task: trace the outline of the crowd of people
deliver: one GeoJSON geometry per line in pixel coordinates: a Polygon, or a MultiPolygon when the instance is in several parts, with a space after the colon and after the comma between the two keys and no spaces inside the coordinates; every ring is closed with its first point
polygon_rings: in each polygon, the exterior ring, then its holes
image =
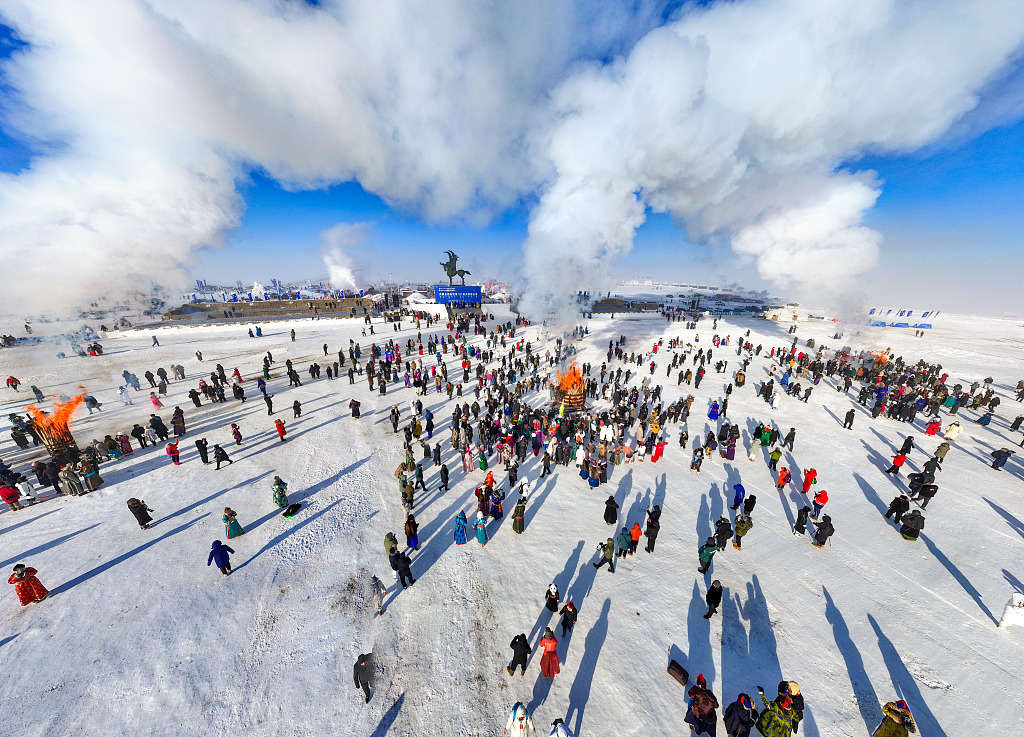
{"type": "MultiPolygon", "coordinates": [[[[828,473],[790,463],[779,469],[784,450],[795,452],[798,428],[783,432],[769,416],[784,401],[807,401],[814,389],[830,385],[879,417],[915,426],[919,412],[926,420],[925,436],[942,435],[944,442],[927,455],[910,434],[882,472],[898,476],[910,454],[928,456],[920,471],[908,476],[908,493],[894,497],[886,512],[906,541],[916,540],[925,524],[923,511],[938,492],[936,476],[962,430],[959,409],[975,409],[990,422],[1000,403],[991,377],[967,386],[950,382],[943,366],[884,353],[864,355],[799,344],[756,345],[745,335],[720,335],[714,323],[710,342],[700,345],[701,319],[681,323],[690,334],[634,346],[624,336],[608,341],[601,366],[583,362],[577,373],[590,408],[568,408],[558,372],[590,336],[585,326],[546,341],[526,339],[524,318],[493,325],[480,314],[454,316],[445,324],[421,318],[433,334],[375,342],[365,348],[353,340],[334,357],[325,343],[323,365],[314,360],[306,370],[309,380],[366,380],[371,393],[407,388],[414,398],[392,405],[388,419],[405,455],[395,472],[405,550],[392,531],[385,536],[385,560],[401,590],[414,585],[420,526],[415,516],[417,492],[429,490],[425,466],[435,472],[428,481],[448,493],[453,468],[475,487],[476,507],[459,511],[450,524],[455,545],[488,545],[490,524],[504,517],[506,500],[512,507],[513,533],[526,533],[525,514],[533,482],[574,466],[561,483],[581,483],[593,489],[608,483],[618,465],[661,461],[675,434],[695,476],[712,462],[761,457],[778,490],[793,485],[805,500],[792,527],[793,536],[804,537],[812,520],[811,544],[821,549],[837,534],[824,485],[828,473]],[[706,416],[713,429],[690,437],[689,423],[696,399],[690,392],[669,402],[655,377],[661,365],[669,382],[699,390],[710,368],[725,378],[721,394],[709,397],[706,416]],[[753,391],[765,404],[765,418],[752,429],[750,447],[743,448],[742,428],[728,418],[730,397],[737,391],[753,391]],[[437,406],[449,405],[446,437],[440,438],[437,406]],[[752,365],[763,370],[763,382],[749,380],[752,365]],[[436,399],[431,410],[422,400],[431,392],[436,399]]],[[[172,464],[180,465],[188,422],[181,406],[175,406],[166,425],[163,401],[170,383],[188,381],[180,364],[144,371],[153,413],[127,430],[91,440],[65,465],[39,461],[23,474],[0,462],[0,495],[13,511],[36,498],[28,473],[42,486],[76,497],[102,486],[101,466],[135,452],[162,444],[172,464]]],[[[804,713],[803,696],[797,683],[784,679],[771,699],[757,686],[763,709],[745,692],[737,694],[723,713],[727,734],[743,737],[755,728],[766,737],[785,737],[796,732],[804,713]]],[[[616,563],[636,554],[644,537],[646,554],[653,555],[665,511],[656,503],[645,508],[642,518],[624,519],[614,495],[607,497],[603,520],[614,532],[598,545],[594,566],[615,573],[616,563]]],[[[708,521],[714,534],[695,541],[698,573],[710,574],[714,558],[731,544],[737,552],[753,529],[757,498],[736,482],[730,513],[708,521]]],[[[230,377],[220,362],[186,392],[194,407],[248,399],[244,387],[255,385],[272,416],[275,396],[267,390],[276,362],[268,350],[260,373],[245,379],[236,367],[230,377]]],[[[555,678],[560,671],[559,640],[548,625],[534,644],[521,632],[510,641],[513,656],[507,673],[525,675],[531,653],[541,651],[541,678],[555,678]]],[[[689,691],[685,718],[696,734],[714,735],[719,701],[701,674],[689,691]]],[[[544,593],[543,611],[560,616],[561,637],[574,628],[582,602],[564,599],[553,582],[544,593]]],[[[33,569],[21,565],[11,577],[23,605],[46,598],[33,569]]],[[[892,702],[883,708],[884,718],[903,730],[878,733],[897,736],[913,729],[907,704],[892,702]]],[[[215,539],[207,563],[230,575],[230,547],[215,539]]],[[[728,585],[715,578],[705,592],[708,619],[716,614],[728,585]]],[[[135,374],[125,369],[119,395],[126,406],[144,389],[135,374]]],[[[38,440],[30,418],[11,414],[12,437],[38,440]]],[[[371,700],[372,663],[361,655],[354,680],[371,700]]],[[[507,730],[534,728],[526,705],[515,704],[507,730]]],[[[132,498],[127,505],[143,531],[153,522],[145,501],[132,498]]],[[[222,520],[228,540],[245,534],[236,512],[226,507],[222,520]]],[[[383,615],[388,587],[375,575],[370,583],[375,612],[383,615]]],[[[286,482],[275,475],[269,503],[289,508],[286,482]]],[[[216,469],[233,462],[220,444],[211,446],[216,469]]],[[[283,363],[290,387],[303,385],[291,358],[283,363]]],[[[209,441],[195,438],[196,458],[210,464],[209,441]]],[[[994,452],[992,468],[1001,469],[1013,453],[1005,447],[994,452]]],[[[244,441],[239,423],[231,423],[227,433],[237,447],[244,441]]],[[[285,422],[278,417],[272,428],[286,441],[285,422]]],[[[852,428],[857,411],[851,406],[842,427],[852,428]]],[[[559,718],[551,734],[568,734],[568,727],[559,718]]],[[[360,417],[359,401],[349,403],[354,421],[360,417]]],[[[1024,400],[1024,381],[1015,389],[1018,401],[1024,400]]],[[[302,416],[301,403],[294,401],[293,417],[302,416]]],[[[1010,427],[1016,432],[1024,421],[1022,415],[1010,427]]]]}

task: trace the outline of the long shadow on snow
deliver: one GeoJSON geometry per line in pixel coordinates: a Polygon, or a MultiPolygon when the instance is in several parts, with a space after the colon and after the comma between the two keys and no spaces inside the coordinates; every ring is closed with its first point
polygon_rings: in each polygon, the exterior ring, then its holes
{"type": "Polygon", "coordinates": [[[1024,584],[1012,574],[1005,569],[1001,569],[1006,581],[1016,592],[1024,594],[1024,584]]]}
{"type": "Polygon", "coordinates": [[[915,680],[906,667],[900,655],[872,615],[868,613],[867,617],[878,639],[878,644],[898,697],[906,701],[913,715],[920,734],[936,737],[946,737],[946,734],[924,700],[915,680]]]}
{"type": "Polygon", "coordinates": [[[878,698],[869,678],[861,654],[851,638],[849,629],[841,613],[836,606],[827,589],[823,585],[823,592],[826,602],[825,617],[832,627],[836,644],[842,655],[853,688],[854,696],[862,718],[868,731],[874,730],[881,718],[878,698]]]}
{"type": "MultiPolygon", "coordinates": [[[[347,473],[350,468],[357,467],[370,458],[368,457],[352,464],[347,468],[339,471],[333,475],[304,491],[300,499],[297,494],[292,494],[289,500],[291,502],[302,501],[324,489],[331,485],[347,473]]],[[[274,507],[270,512],[245,526],[246,533],[254,531],[275,516],[280,516],[283,510],[279,507],[274,507]]],[[[269,475],[269,472],[263,475],[269,475]]]]}
{"type": "Polygon", "coordinates": [[[143,551],[169,538],[194,526],[209,514],[209,512],[165,533],[159,537],[153,539],[133,549],[95,567],[73,579],[60,584],[49,592],[52,596],[67,591],[101,573],[121,563],[143,551]]]}
{"type": "Polygon", "coordinates": [[[868,445],[863,439],[861,442],[867,452],[868,459],[894,486],[901,486],[902,478],[898,475],[894,476],[884,473],[886,469],[891,466],[891,462],[884,457],[879,453],[868,445]]]}
{"type": "Polygon", "coordinates": [[[51,514],[61,511],[64,508],[60,507],[26,519],[22,521],[8,526],[1,530],[0,531],[0,535],[26,525],[51,514]]]}
{"type": "Polygon", "coordinates": [[[0,568],[4,567],[17,561],[27,559],[53,548],[90,530],[100,525],[102,523],[97,523],[85,528],[63,535],[45,543],[39,545],[19,555],[0,562],[0,568]]]}
{"type": "Polygon", "coordinates": [[[551,492],[555,486],[559,476],[556,474],[551,476],[549,481],[542,493],[538,496],[531,496],[528,502],[526,510],[524,514],[524,530],[529,526],[546,498],[551,492]]]}
{"type": "MultiPolygon", "coordinates": [[[[580,540],[566,562],[562,571],[553,580],[560,593],[565,592],[578,563],[585,544],[585,540],[580,540]]],[[[549,610],[543,602],[547,599],[542,595],[542,601],[540,613],[528,636],[528,642],[534,643],[536,638],[539,642],[539,636],[545,626],[549,626],[552,616],[558,616],[549,610]]],[[[534,646],[534,655],[540,649],[534,646]]]]}
{"type": "Polygon", "coordinates": [[[17,637],[21,633],[17,633],[0,640],[0,647],[2,647],[10,642],[17,637]]]}
{"type": "Polygon", "coordinates": [[[370,737],[385,737],[397,718],[404,702],[404,691],[390,708],[385,712],[377,726],[370,737]]]}
{"type": "Polygon", "coordinates": [[[968,595],[973,599],[976,604],[994,623],[998,624],[998,620],[987,607],[983,601],[980,593],[963,573],[948,558],[929,537],[921,532],[920,539],[924,541],[928,549],[957,581],[968,595]]]}
{"type": "MultiPolygon", "coordinates": [[[[311,515],[298,524],[289,527],[284,531],[269,541],[258,551],[243,563],[233,569],[233,573],[243,568],[265,552],[276,545],[333,508],[341,502],[343,498],[339,498],[319,511],[311,515]]],[[[276,510],[275,513],[279,514],[281,510],[276,510]]]]}
{"type": "Polygon", "coordinates": [[[198,507],[230,491],[246,486],[262,479],[271,474],[270,470],[256,476],[212,494],[191,504],[161,518],[151,523],[151,527],[181,515],[198,507]]]}
{"type": "Polygon", "coordinates": [[[577,672],[568,695],[569,705],[566,718],[567,724],[574,724],[571,728],[575,734],[582,734],[581,728],[586,705],[589,700],[593,680],[599,655],[607,636],[611,599],[605,598],[599,618],[587,633],[584,644],[584,651],[577,668],[577,672]]]}
{"type": "Polygon", "coordinates": [[[841,427],[844,423],[844,420],[839,418],[829,407],[824,404],[820,405],[830,417],[832,417],[841,427]]]}
{"type": "Polygon", "coordinates": [[[878,511],[882,516],[886,513],[888,506],[879,496],[875,490],[867,480],[858,473],[854,472],[853,476],[865,497],[878,511]]]}
{"type": "Polygon", "coordinates": [[[704,619],[706,611],[706,602],[698,584],[695,579],[687,616],[688,648],[687,657],[691,667],[690,672],[691,680],[695,680],[697,673],[704,673],[709,686],[713,683],[715,676],[715,668],[712,656],[710,640],[710,620],[704,619]]]}
{"type": "Polygon", "coordinates": [[[993,502],[986,497],[982,497],[985,502],[1004,519],[1015,532],[1024,537],[1024,523],[1001,506],[993,502]]]}

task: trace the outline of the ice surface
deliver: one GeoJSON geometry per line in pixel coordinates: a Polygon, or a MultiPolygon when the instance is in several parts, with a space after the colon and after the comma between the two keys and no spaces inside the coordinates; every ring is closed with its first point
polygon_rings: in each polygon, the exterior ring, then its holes
{"type": "MultiPolygon", "coordinates": [[[[368,347],[358,320],[266,324],[263,339],[248,339],[245,326],[174,327],[110,335],[104,357],[53,359],[54,345],[0,350],[0,373],[18,375],[23,391],[3,390],[3,413],[23,410],[36,383],[48,394],[75,393],[81,385],[103,402],[103,413],[78,415],[72,429],[81,443],[149,420],[148,388],[124,408],[115,396],[121,375],[182,363],[189,379],[171,384],[164,419],[180,404],[189,423],[179,468],[157,447],[102,466],[103,488],[80,498],[60,498],[0,516],[0,563],[33,565],[52,595],[22,610],[11,587],[0,601],[0,724],[7,735],[498,735],[514,701],[529,703],[539,729],[562,716],[578,735],[686,734],[684,690],[664,672],[670,656],[705,677],[723,705],[760,685],[771,695],[782,678],[798,681],[808,704],[801,735],[870,734],[886,700],[907,699],[925,737],[966,735],[970,724],[995,734],[1017,732],[1022,719],[1023,631],[998,631],[995,621],[1013,590],[1024,591],[1021,455],[999,472],[988,467],[992,449],[1020,442],[1007,423],[1021,411],[1011,389],[1024,374],[1020,321],[942,315],[935,329],[916,339],[912,331],[802,322],[797,336],[826,345],[878,348],[939,362],[962,384],[993,375],[1003,403],[990,427],[974,424],[977,412],[959,412],[966,430],[946,459],[921,541],[907,543],[880,514],[905,482],[885,475],[880,465],[910,432],[917,441],[908,466],[916,469],[939,442],[922,429],[858,412],[852,432],[840,425],[853,400],[824,379],[806,405],[784,395],[776,412],[753,395],[770,362],[754,360],[746,387],[732,393],[728,417],[742,425],[744,445],[759,420],[797,428],[795,452],[782,463],[817,469],[837,533],[822,551],[789,533],[801,496],[795,486],[778,493],[763,460],[706,461],[699,477],[688,473],[690,452],[678,449],[676,424],[663,460],[613,467],[609,485],[591,491],[570,466],[537,483],[540,465],[531,455],[521,475],[535,481],[522,537],[510,530],[515,494],[505,501],[506,518],[489,524],[490,544],[456,547],[451,537],[456,513],[476,507],[472,492],[484,473],[465,475],[448,439],[451,406],[444,395],[428,394],[453,480],[451,492],[418,495],[421,550],[412,556],[416,586],[397,593],[381,542],[390,529],[402,540],[402,511],[392,473],[402,454],[386,415],[394,402],[408,419],[410,388],[370,394],[365,382],[309,380],[305,367],[355,340],[368,347]],[[506,675],[511,637],[525,631],[534,646],[548,621],[542,594],[552,581],[580,607],[577,629],[559,642],[562,671],[552,682],[541,677],[536,653],[524,678],[506,675]],[[597,543],[618,532],[601,519],[607,494],[614,494],[630,527],[652,502],[665,509],[656,552],[626,559],[614,575],[592,568],[597,543]],[[696,548],[731,501],[731,485],[739,480],[759,501],[741,553],[728,546],[707,576],[697,574],[696,548]],[[193,407],[184,393],[219,362],[243,372],[248,401],[193,407]],[[225,505],[236,509],[247,533],[231,541],[235,571],[228,579],[204,564],[212,539],[225,539],[220,516],[225,505]],[[277,361],[270,387],[290,440],[280,443],[253,381],[269,348],[277,361]],[[355,656],[372,648],[382,668],[373,701],[365,706],[350,677],[355,656]],[[235,463],[218,472],[200,463],[192,441],[201,436],[228,449],[235,463]],[[286,521],[271,500],[272,476],[281,475],[304,508],[286,521]],[[146,499],[158,524],[141,532],[124,504],[130,496],[146,499]],[[726,587],[720,615],[705,621],[703,594],[714,577],[726,587]],[[384,617],[375,618],[368,590],[373,572],[390,585],[384,617]],[[304,386],[289,389],[280,369],[287,358],[294,359],[304,386]],[[246,442],[233,446],[228,423],[239,422],[246,442]],[[349,418],[349,398],[362,401],[362,419],[349,418]],[[290,419],[295,398],[304,405],[301,419],[290,419]]],[[[599,366],[609,339],[628,334],[628,350],[646,350],[662,335],[712,345],[710,319],[691,332],[652,316],[594,317],[580,357],[599,366]]],[[[689,425],[691,437],[707,431],[706,409],[736,367],[734,347],[714,350],[730,362],[728,375],[709,371],[696,395],[689,425]]],[[[789,347],[785,326],[759,320],[720,320],[718,334],[737,336],[749,329],[754,343],[789,347]]],[[[654,378],[670,402],[681,392],[664,374],[670,351],[661,349],[654,378]]],[[[5,435],[1,457],[21,469],[40,452],[20,453],[5,435]]],[[[378,340],[416,336],[409,321],[398,335],[378,323],[378,340]]],[[[427,461],[427,484],[436,490],[436,469],[427,461]]]]}

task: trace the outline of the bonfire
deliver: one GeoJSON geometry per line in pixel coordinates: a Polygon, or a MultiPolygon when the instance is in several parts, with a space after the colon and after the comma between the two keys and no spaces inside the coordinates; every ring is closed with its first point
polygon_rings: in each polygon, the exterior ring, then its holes
{"type": "Polygon", "coordinates": [[[566,410],[577,411],[585,410],[586,384],[574,360],[567,373],[556,372],[558,381],[555,387],[555,404],[564,405],[566,410]]]}
{"type": "Polygon", "coordinates": [[[52,414],[48,414],[37,407],[32,405],[26,408],[33,418],[33,425],[40,439],[54,461],[61,465],[68,463],[72,457],[71,449],[78,450],[69,426],[72,415],[84,401],[84,395],[75,397],[66,403],[54,403],[55,410],[52,414]]]}

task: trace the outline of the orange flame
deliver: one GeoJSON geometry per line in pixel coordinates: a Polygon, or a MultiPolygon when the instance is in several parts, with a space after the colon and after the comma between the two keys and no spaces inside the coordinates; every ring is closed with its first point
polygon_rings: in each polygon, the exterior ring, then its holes
{"type": "Polygon", "coordinates": [[[874,356],[876,364],[879,365],[885,365],[888,361],[887,357],[884,352],[880,352],[872,351],[872,355],[874,356]]]}
{"type": "Polygon", "coordinates": [[[574,360],[569,370],[565,375],[556,370],[556,375],[559,381],[558,386],[559,391],[564,392],[568,392],[575,387],[581,387],[583,384],[582,374],[578,369],[574,360]]]}
{"type": "Polygon", "coordinates": [[[51,414],[47,414],[34,405],[30,405],[25,409],[31,414],[36,428],[44,432],[48,432],[55,436],[70,439],[70,433],[69,426],[72,415],[85,400],[84,395],[79,395],[64,403],[54,402],[55,411],[51,414]]]}

